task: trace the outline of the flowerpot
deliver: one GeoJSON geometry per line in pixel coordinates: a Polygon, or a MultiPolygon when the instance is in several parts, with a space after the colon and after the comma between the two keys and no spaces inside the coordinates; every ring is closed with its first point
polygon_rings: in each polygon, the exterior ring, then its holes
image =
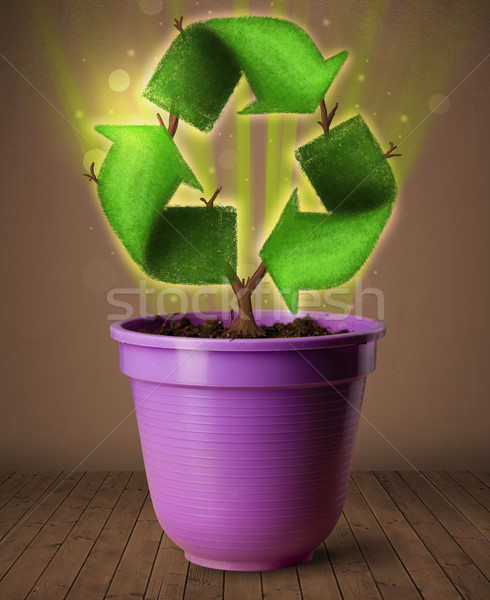
{"type": "MultiPolygon", "coordinates": [[[[252,571],[279,569],[309,561],[315,548],[331,533],[341,513],[346,495],[366,376],[375,369],[376,341],[385,334],[384,324],[370,319],[309,312],[321,324],[334,330],[349,329],[349,333],[318,337],[271,339],[212,339],[171,337],[138,332],[139,328],[151,329],[152,322],[138,317],[111,325],[111,336],[120,342],[121,371],[130,377],[149,488],[156,515],[168,536],[185,551],[186,558],[195,564],[218,569],[252,571]]],[[[289,313],[262,311],[256,322],[269,325],[278,320],[289,323],[293,318],[289,313]]],[[[229,326],[229,315],[205,312],[200,319],[189,317],[196,323],[216,316],[229,326]]]]}

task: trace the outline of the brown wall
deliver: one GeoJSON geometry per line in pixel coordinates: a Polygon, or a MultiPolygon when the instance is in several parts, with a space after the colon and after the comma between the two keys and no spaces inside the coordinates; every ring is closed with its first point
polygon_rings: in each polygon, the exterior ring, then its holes
{"type": "MultiPolygon", "coordinates": [[[[128,380],[119,373],[117,345],[108,336],[107,315],[114,311],[106,302],[107,288],[138,285],[108,233],[87,181],[80,176],[82,151],[77,150],[77,135],[56,110],[64,114],[59,92],[39,55],[40,46],[34,35],[40,25],[28,8],[15,8],[16,3],[4,3],[0,50],[12,64],[0,58],[2,88],[1,219],[2,307],[0,469],[72,469],[79,466],[96,469],[129,469],[143,467],[128,380]]],[[[410,468],[403,456],[418,469],[488,469],[488,426],[490,415],[487,375],[490,366],[488,302],[490,288],[488,279],[490,204],[488,200],[488,62],[471,72],[489,52],[483,44],[485,1],[466,4],[475,18],[464,39],[454,38],[454,46],[465,48],[443,92],[448,93],[462,82],[450,97],[451,107],[446,114],[430,116],[430,127],[424,124],[425,136],[414,154],[389,231],[365,273],[363,287],[377,287],[383,291],[388,335],[379,345],[378,367],[368,382],[354,465],[358,469],[410,468]]],[[[101,43],[98,68],[120,38],[131,35],[133,22],[126,2],[112,2],[119,15],[101,43]]],[[[95,2],[87,5],[85,28],[100,26],[95,2]]],[[[422,29],[415,28],[405,50],[407,61],[424,39],[417,37],[422,29]]],[[[310,22],[312,30],[327,4],[311,2],[310,22]]],[[[424,31],[435,29],[449,16],[425,16],[424,31]]],[[[37,2],[50,14],[67,3],[37,2]]],[[[333,24],[342,3],[329,3],[329,17],[333,24]]],[[[443,69],[449,57],[431,47],[443,69]]],[[[78,38],[63,36],[60,43],[68,49],[78,38]]],[[[366,300],[364,313],[375,317],[375,307],[366,300]]],[[[70,11],[57,18],[73,25],[70,11]]],[[[202,13],[217,2],[201,2],[202,13]]],[[[74,81],[83,90],[83,72],[74,81]]],[[[397,3],[385,3],[395,16],[397,3]]],[[[350,37],[347,47],[355,47],[357,40],[350,37]]]]}

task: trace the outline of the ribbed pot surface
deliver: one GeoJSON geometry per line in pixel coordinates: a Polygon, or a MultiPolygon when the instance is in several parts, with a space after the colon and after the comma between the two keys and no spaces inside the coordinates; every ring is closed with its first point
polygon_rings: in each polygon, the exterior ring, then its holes
{"type": "MultiPolygon", "coordinates": [[[[121,369],[130,376],[147,476],[155,512],[167,535],[184,550],[188,560],[203,566],[232,570],[266,570],[283,568],[309,560],[315,547],[327,537],[337,522],[345,500],[366,375],[374,369],[376,340],[384,334],[384,325],[367,319],[352,324],[347,316],[344,321],[332,324],[339,329],[359,327],[357,336],[351,334],[282,340],[196,340],[193,347],[175,348],[181,338],[169,338],[134,332],[142,321],[132,320],[112,327],[113,338],[121,340],[121,369]],[[162,347],[142,345],[142,336],[145,343],[162,342],[162,347]]],[[[310,314],[324,325],[328,324],[328,314],[310,314]]]]}

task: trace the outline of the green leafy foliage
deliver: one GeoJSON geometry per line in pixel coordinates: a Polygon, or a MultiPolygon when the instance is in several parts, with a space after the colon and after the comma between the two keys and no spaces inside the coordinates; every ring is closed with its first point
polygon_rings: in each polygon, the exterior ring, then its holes
{"type": "Polygon", "coordinates": [[[97,126],[96,130],[114,142],[102,166],[98,179],[98,191],[103,209],[112,227],[135,262],[153,278],[173,283],[201,284],[206,283],[222,284],[229,273],[229,268],[236,269],[236,210],[229,207],[166,207],[179,185],[183,183],[202,191],[202,187],[182,157],[173,139],[163,126],[97,126]]]}
{"type": "MultiPolygon", "coordinates": [[[[397,192],[395,180],[385,155],[360,114],[317,137],[297,150],[296,157],[327,211],[323,213],[300,213],[297,189],[293,192],[278,223],[260,252],[263,262],[291,311],[297,313],[299,290],[332,288],[346,282],[356,274],[373,250],[391,213],[397,192]]],[[[347,51],[325,60],[307,33],[289,21],[262,17],[215,18],[188,26],[179,34],[165,54],[144,91],[144,96],[173,115],[204,131],[211,130],[243,73],[257,98],[239,114],[315,112],[346,58],[347,51]]],[[[100,126],[95,129],[114,142],[97,178],[99,195],[106,216],[132,258],[152,277],[171,283],[194,284],[219,284],[234,280],[237,260],[236,209],[220,206],[166,207],[181,182],[201,191],[201,186],[181,155],[171,135],[162,126],[100,126]]]]}
{"type": "Polygon", "coordinates": [[[203,131],[211,130],[243,72],[257,100],[242,110],[239,114],[280,113],[310,113],[315,111],[347,57],[347,51],[325,60],[307,33],[292,22],[268,17],[239,17],[214,19],[191,24],[174,40],[155,71],[143,94],[150,101],[203,131]]]}
{"type": "Polygon", "coordinates": [[[392,171],[384,154],[361,115],[357,115],[297,150],[296,155],[303,169],[329,213],[299,213],[297,189],[293,193],[276,226],[260,252],[261,258],[289,308],[295,314],[298,309],[298,290],[303,289],[324,289],[336,287],[352,278],[359,270],[372,252],[391,213],[396,196],[397,188],[392,171]]]}

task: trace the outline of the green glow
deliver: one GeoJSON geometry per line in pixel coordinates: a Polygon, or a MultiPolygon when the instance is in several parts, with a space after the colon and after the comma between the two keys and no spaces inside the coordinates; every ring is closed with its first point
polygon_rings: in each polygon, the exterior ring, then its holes
{"type": "Polygon", "coordinates": [[[266,232],[273,226],[277,220],[277,216],[280,212],[284,200],[278,195],[279,176],[280,164],[282,160],[289,161],[294,161],[293,154],[286,155],[282,153],[280,135],[281,129],[282,115],[269,115],[267,121],[267,127],[266,142],[267,146],[266,155],[265,205],[265,217],[264,217],[266,232]]]}
{"type": "MultiPolygon", "coordinates": [[[[236,117],[236,136],[238,157],[237,178],[237,200],[236,204],[238,208],[238,250],[241,263],[253,265],[257,259],[254,251],[252,229],[254,221],[251,174],[251,150],[250,127],[250,116],[242,116],[236,117]]],[[[236,106],[242,106],[248,101],[250,96],[249,87],[246,81],[242,80],[236,89],[236,106]]]]}
{"type": "MultiPolygon", "coordinates": [[[[39,25],[38,34],[40,35],[45,54],[46,67],[55,81],[58,89],[63,110],[69,119],[76,120],[76,112],[84,109],[84,103],[79,89],[76,85],[73,79],[72,73],[63,48],[60,44],[54,25],[47,11],[42,9],[41,4],[32,1],[31,6],[32,16],[39,25]]],[[[83,149],[85,146],[77,136],[78,142],[83,149]]]]}
{"type": "MultiPolygon", "coordinates": [[[[354,18],[349,3],[288,2],[276,0],[268,12],[271,16],[289,18],[315,33],[314,37],[323,55],[328,56],[345,47],[353,52],[327,96],[330,108],[337,99],[340,105],[334,125],[361,109],[385,150],[389,141],[400,142],[403,158],[391,161],[399,182],[403,182],[413,170],[431,126],[436,121],[445,120],[450,128],[453,111],[428,118],[415,132],[410,133],[430,113],[429,100],[435,93],[448,94],[476,62],[468,53],[471,48],[469,42],[478,10],[470,10],[462,3],[445,6],[443,19],[438,4],[422,3],[393,8],[387,3],[363,3],[357,6],[354,18]],[[420,28],[420,38],[430,41],[431,53],[423,43],[413,48],[413,22],[420,28]],[[321,34],[318,28],[325,17],[329,22],[321,34]],[[362,71],[366,77],[363,83],[357,82],[357,74],[362,71]],[[305,14],[311,7],[310,28],[305,14]],[[400,121],[403,114],[408,115],[408,122],[400,121]]],[[[38,52],[40,66],[49,74],[57,94],[48,89],[46,95],[85,136],[85,140],[66,127],[66,140],[53,139],[53,143],[63,147],[64,154],[72,152],[74,169],[77,174],[85,169],[82,163],[86,152],[95,148],[102,151],[108,146],[92,130],[96,122],[129,123],[155,123],[155,107],[139,96],[157,63],[153,56],[160,57],[178,34],[172,24],[174,18],[184,14],[184,26],[206,15],[202,2],[197,6],[173,0],[164,2],[164,10],[154,17],[138,18],[137,2],[125,9],[136,13],[128,37],[117,35],[106,41],[101,52],[100,27],[111,27],[115,15],[109,4],[98,3],[96,12],[88,18],[85,3],[69,3],[70,18],[64,18],[55,11],[45,10],[39,2],[32,0],[27,5],[34,19],[26,22],[26,35],[33,43],[26,46],[25,59],[29,61],[33,47],[38,52]],[[125,93],[112,92],[107,82],[110,72],[118,68],[127,70],[133,82],[125,93]],[[129,48],[135,49],[135,57],[129,58],[127,54],[129,48]],[[85,116],[75,117],[79,110],[85,116]]],[[[274,176],[280,187],[285,171],[293,170],[293,184],[299,186],[302,210],[318,210],[319,199],[289,152],[294,134],[298,136],[296,147],[319,135],[318,110],[315,115],[284,118],[280,133],[281,142],[287,150],[276,148],[275,157],[267,150],[268,158],[280,165],[274,176]],[[299,124],[294,133],[294,120],[299,124]]],[[[202,183],[207,197],[220,182],[219,166],[214,164],[213,140],[182,123],[177,133],[177,143],[184,157],[202,183]]],[[[100,224],[118,247],[118,255],[136,281],[145,276],[130,259],[104,219],[100,224]]],[[[268,203],[266,227],[272,228],[289,195],[283,188],[277,200],[268,203]]],[[[246,224],[240,231],[241,262],[256,264],[258,258],[251,255],[251,236],[246,224]]],[[[250,117],[236,117],[236,135],[239,167],[244,173],[261,151],[251,142],[252,156],[244,159],[238,146],[240,121],[250,117]]],[[[198,206],[200,193],[181,185],[172,201],[198,206]]],[[[263,207],[254,211],[250,197],[248,202],[240,201],[240,209],[250,206],[251,214],[244,221],[259,228],[264,223],[254,223],[263,207]]],[[[234,16],[244,16],[250,13],[248,0],[233,0],[234,16]]],[[[227,186],[222,193],[223,200],[234,197],[234,190],[227,186]]],[[[162,284],[148,280],[152,287],[159,289],[162,284]]],[[[240,103],[237,98],[233,100],[239,109],[249,100],[240,103]]],[[[267,277],[261,287],[268,284],[267,277]]]]}

